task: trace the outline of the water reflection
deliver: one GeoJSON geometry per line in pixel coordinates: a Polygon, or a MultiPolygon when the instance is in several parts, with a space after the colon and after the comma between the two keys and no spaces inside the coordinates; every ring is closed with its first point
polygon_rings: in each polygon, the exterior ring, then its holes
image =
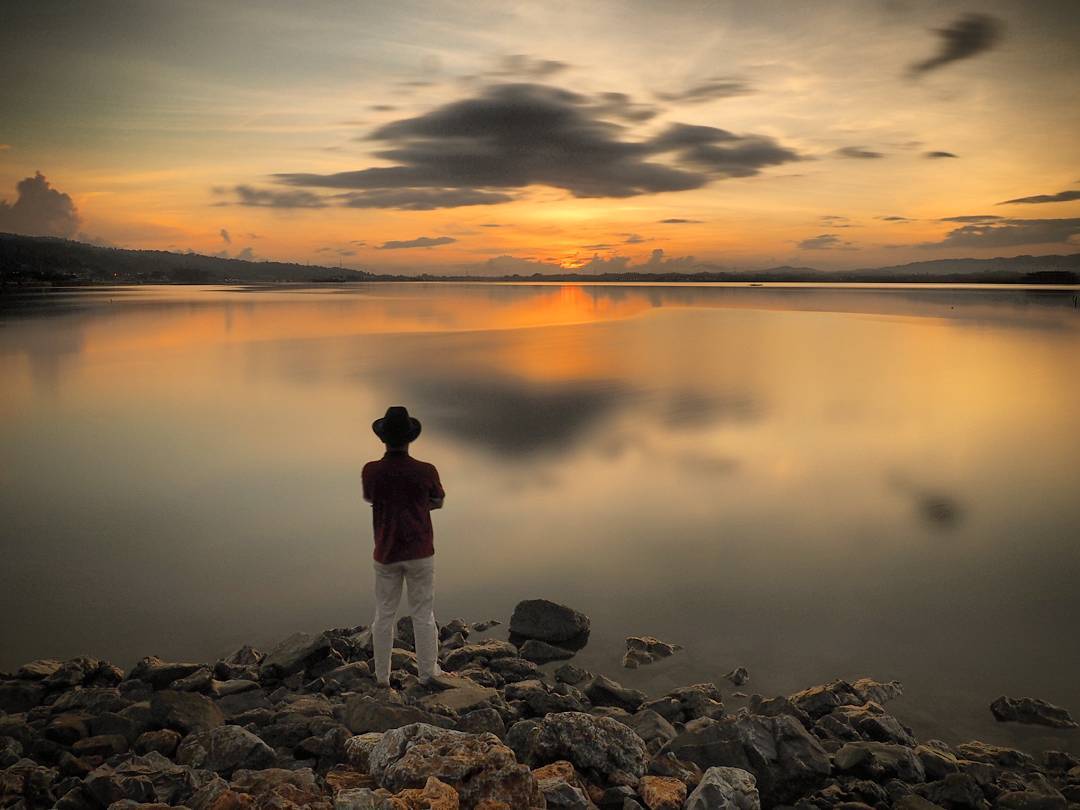
{"type": "Polygon", "coordinates": [[[461,284],[295,289],[156,288],[70,293],[21,305],[6,299],[0,318],[0,485],[1,613],[21,620],[4,624],[0,669],[43,655],[97,654],[129,666],[139,655],[205,659],[247,640],[265,644],[292,631],[368,621],[369,514],[359,499],[359,469],[380,450],[368,426],[391,403],[404,402],[426,425],[414,454],[438,463],[449,497],[436,525],[442,616],[506,617],[517,599],[539,596],[565,600],[594,615],[594,634],[579,657],[584,665],[614,672],[624,635],[650,633],[685,645],[684,653],[621,679],[651,691],[750,667],[755,689],[769,695],[837,676],[898,677],[906,681],[922,736],[975,736],[1011,743],[1026,731],[994,726],[985,705],[1000,693],[1033,694],[1080,711],[1080,654],[1072,640],[1077,612],[1080,377],[1075,372],[1080,320],[1068,293],[1016,290],[488,285],[461,284]]]}

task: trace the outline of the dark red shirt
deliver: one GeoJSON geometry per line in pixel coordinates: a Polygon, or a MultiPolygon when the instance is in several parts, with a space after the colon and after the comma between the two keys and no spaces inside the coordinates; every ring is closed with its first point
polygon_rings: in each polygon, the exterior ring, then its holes
{"type": "Polygon", "coordinates": [[[367,463],[362,470],[363,497],[372,502],[374,537],[375,547],[373,556],[378,563],[388,563],[428,557],[434,554],[432,525],[430,515],[429,499],[446,497],[435,465],[410,457],[407,451],[387,451],[381,459],[367,463]]]}

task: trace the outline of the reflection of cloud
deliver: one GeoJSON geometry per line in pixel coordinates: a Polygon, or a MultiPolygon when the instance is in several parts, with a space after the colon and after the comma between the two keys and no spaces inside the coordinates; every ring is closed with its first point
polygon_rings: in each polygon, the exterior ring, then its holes
{"type": "Polygon", "coordinates": [[[627,399],[627,390],[619,384],[604,381],[546,384],[525,381],[509,377],[460,377],[397,379],[398,389],[392,398],[405,402],[420,419],[462,441],[499,455],[522,458],[542,453],[566,451],[575,442],[582,439],[605,418],[611,416],[627,399]]]}
{"type": "Polygon", "coordinates": [[[708,393],[687,389],[674,392],[662,406],[663,421],[670,427],[682,429],[693,429],[720,422],[750,422],[759,420],[763,416],[765,409],[760,400],[747,392],[708,393]]]}
{"type": "Polygon", "coordinates": [[[887,475],[887,482],[897,491],[911,498],[921,519],[933,529],[948,530],[956,527],[965,518],[965,512],[958,500],[949,494],[913,483],[908,477],[900,473],[894,472],[887,475]]]}

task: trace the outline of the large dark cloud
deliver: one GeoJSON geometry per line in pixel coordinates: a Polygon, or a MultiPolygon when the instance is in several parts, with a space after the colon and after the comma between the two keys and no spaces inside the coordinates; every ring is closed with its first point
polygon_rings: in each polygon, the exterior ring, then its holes
{"type": "Polygon", "coordinates": [[[754,92],[753,88],[747,83],[739,79],[719,77],[697,83],[678,92],[656,93],[657,98],[671,102],[679,102],[692,104],[703,103],[714,100],[750,94],[754,92]]]}
{"type": "Polygon", "coordinates": [[[34,176],[26,178],[16,184],[17,197],[13,204],[0,199],[0,231],[28,235],[70,238],[77,233],[80,222],[78,211],[70,196],[52,187],[41,173],[37,172],[34,176]]]}
{"type": "MultiPolygon", "coordinates": [[[[234,203],[219,203],[223,205],[231,204],[253,207],[291,208],[322,208],[328,205],[327,200],[311,192],[299,189],[293,190],[277,190],[259,189],[246,185],[237,185],[231,189],[236,198],[234,203]]],[[[214,192],[218,194],[227,194],[229,190],[215,187],[214,192]]]]}
{"type": "Polygon", "coordinates": [[[1062,219],[999,219],[963,225],[951,231],[940,242],[922,243],[921,247],[1005,247],[1023,245],[1066,243],[1080,237],[1080,218],[1062,219]]]}
{"type": "Polygon", "coordinates": [[[1080,200],[1080,190],[1068,190],[1053,194],[1046,194],[1010,199],[997,204],[999,205],[1008,204],[1033,204],[1061,202],[1080,200]]]}
{"type": "Polygon", "coordinates": [[[447,195],[444,207],[452,207],[460,195],[483,193],[505,194],[507,190],[543,185],[567,190],[576,197],[622,197],[699,188],[716,178],[756,175],[762,168],[801,159],[797,153],[760,134],[736,135],[717,128],[675,124],[657,137],[631,141],[626,126],[609,119],[636,120],[646,113],[623,94],[610,93],[588,96],[545,85],[522,83],[491,86],[473,97],[446,104],[420,116],[394,121],[375,130],[368,139],[385,145],[373,154],[393,165],[330,174],[286,173],[275,175],[279,183],[296,186],[371,191],[440,189],[447,195]]]}
{"type": "Polygon", "coordinates": [[[909,75],[916,77],[954,62],[970,58],[991,48],[999,41],[1002,28],[1001,23],[993,17],[982,14],[969,14],[957,19],[947,27],[938,30],[940,41],[938,53],[926,60],[913,64],[909,69],[909,75]]]}

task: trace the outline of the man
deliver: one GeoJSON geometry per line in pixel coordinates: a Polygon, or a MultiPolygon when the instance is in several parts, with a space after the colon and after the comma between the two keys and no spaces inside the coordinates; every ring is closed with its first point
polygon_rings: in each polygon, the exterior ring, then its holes
{"type": "Polygon", "coordinates": [[[438,631],[433,611],[434,546],[430,510],[442,508],[445,495],[435,466],[409,456],[408,446],[421,433],[421,423],[402,406],[392,406],[372,426],[374,433],[387,445],[382,459],[366,463],[362,472],[363,498],[373,506],[375,590],[376,609],[373,627],[373,639],[376,682],[383,687],[388,687],[396,615],[404,582],[407,586],[409,611],[412,621],[420,682],[431,686],[442,673],[437,661],[438,631]]]}

